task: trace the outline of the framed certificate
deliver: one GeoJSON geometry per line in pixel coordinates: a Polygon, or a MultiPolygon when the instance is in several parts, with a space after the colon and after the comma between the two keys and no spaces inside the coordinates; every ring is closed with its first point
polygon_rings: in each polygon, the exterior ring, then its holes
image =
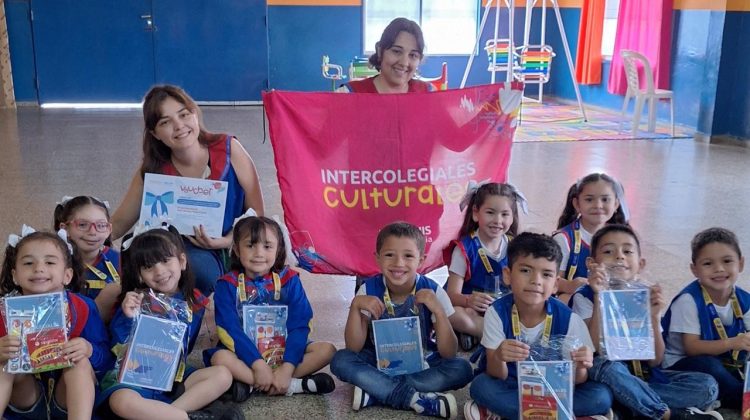
{"type": "Polygon", "coordinates": [[[180,233],[187,235],[194,235],[194,226],[203,225],[208,235],[212,237],[221,237],[223,226],[228,183],[224,181],[219,181],[146,173],[144,179],[144,184],[139,221],[146,225],[160,225],[164,220],[175,226],[180,233]]]}

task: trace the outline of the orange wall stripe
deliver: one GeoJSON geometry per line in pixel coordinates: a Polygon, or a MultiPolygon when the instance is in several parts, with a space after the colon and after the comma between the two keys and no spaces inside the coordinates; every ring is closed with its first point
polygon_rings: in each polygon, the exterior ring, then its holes
{"type": "Polygon", "coordinates": [[[267,5],[272,6],[362,6],[362,0],[267,0],[267,5]]]}

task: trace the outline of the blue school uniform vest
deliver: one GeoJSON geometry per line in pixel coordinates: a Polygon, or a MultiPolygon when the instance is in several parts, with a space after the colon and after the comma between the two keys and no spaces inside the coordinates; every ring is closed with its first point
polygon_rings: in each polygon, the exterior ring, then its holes
{"type": "MultiPolygon", "coordinates": [[[[546,307],[547,313],[552,313],[552,325],[550,333],[551,336],[563,336],[567,335],[570,319],[572,312],[565,304],[554,298],[549,298],[546,303],[546,307]]],[[[512,294],[503,297],[495,301],[492,306],[498,314],[503,324],[503,333],[507,339],[517,339],[513,333],[512,322],[512,309],[514,302],[514,298],[512,294]]],[[[553,354],[554,350],[543,350],[550,360],[558,359],[563,360],[562,354],[553,354]]],[[[516,367],[516,363],[508,363],[508,377],[517,377],[516,367]]],[[[536,348],[536,344],[531,345],[537,349],[541,349],[541,343],[536,348]]]]}
{"type": "MultiPolygon", "coordinates": [[[[701,290],[698,280],[694,280],[674,297],[670,305],[662,320],[663,335],[666,342],[666,340],[671,322],[671,312],[672,304],[682,295],[687,293],[691,296],[697,305],[701,340],[719,340],[720,336],[713,324],[713,318],[708,309],[701,290]]],[[[735,293],[742,313],[745,314],[750,308],[750,294],[739,287],[735,286],[735,293]]],[[[733,322],[730,326],[724,325],[728,337],[734,337],[743,332],[747,332],[747,326],[744,325],[744,321],[741,319],[733,319],[733,322]]],[[[731,351],[719,355],[719,358],[728,363],[733,361],[731,351]]],[[[747,357],[747,351],[740,351],[738,361],[744,361],[747,357]]]]}
{"type": "MultiPolygon", "coordinates": [[[[409,295],[403,304],[394,304],[394,315],[391,315],[386,309],[380,319],[408,317],[411,316],[418,316],[420,321],[423,349],[430,352],[437,352],[437,346],[431,337],[433,329],[432,315],[431,311],[424,306],[415,302],[415,295],[409,295]]],[[[385,281],[382,274],[378,274],[365,280],[364,284],[366,295],[376,297],[385,303],[384,296],[386,289],[385,281]]],[[[424,276],[417,274],[415,289],[415,293],[422,289],[427,288],[435,292],[439,286],[436,282],[424,276]]],[[[368,328],[368,338],[366,342],[366,348],[374,349],[374,339],[371,324],[368,328]]]]}
{"type": "Polygon", "coordinates": [[[85,276],[88,287],[85,292],[86,296],[94,300],[105,286],[116,281],[110,269],[107,265],[108,261],[116,271],[120,271],[120,256],[117,251],[109,247],[105,246],[101,251],[95,262],[92,266],[101,273],[107,276],[103,279],[90,269],[86,268],[85,276]]]}
{"type": "MultiPolygon", "coordinates": [[[[489,273],[483,263],[478,251],[483,247],[477,235],[468,235],[457,241],[452,241],[451,244],[444,253],[444,259],[449,265],[452,256],[453,248],[458,247],[464,257],[467,267],[467,271],[463,274],[464,282],[461,293],[469,295],[474,291],[493,293],[498,292],[495,288],[496,280],[499,280],[500,290],[503,294],[511,293],[509,289],[502,281],[502,269],[508,265],[507,255],[499,261],[487,257],[493,272],[489,273]]],[[[510,237],[506,235],[506,239],[510,241],[510,237]]],[[[447,288],[447,282],[444,288],[447,288]]]]}
{"type": "Polygon", "coordinates": [[[571,280],[577,277],[588,277],[588,271],[585,263],[587,258],[590,256],[590,244],[588,244],[581,239],[580,242],[580,250],[577,254],[575,251],[575,231],[582,229],[580,225],[580,218],[555,232],[563,234],[568,244],[570,251],[566,267],[561,267],[561,269],[564,273],[564,278],[571,280]],[[570,276],[570,271],[572,266],[576,266],[575,270],[570,276]]]}

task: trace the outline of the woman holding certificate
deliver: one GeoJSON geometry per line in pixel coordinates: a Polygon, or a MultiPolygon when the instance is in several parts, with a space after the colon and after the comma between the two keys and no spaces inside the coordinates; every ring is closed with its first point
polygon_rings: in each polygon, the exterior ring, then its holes
{"type": "Polygon", "coordinates": [[[133,177],[129,188],[112,218],[112,239],[122,237],[139,219],[144,188],[144,176],[148,173],[169,175],[227,182],[227,194],[221,237],[209,236],[203,224],[194,226],[194,235],[182,236],[196,279],[196,287],[207,296],[213,291],[216,280],[223,275],[225,270],[222,253],[232,245],[232,222],[249,208],[254,209],[259,215],[263,215],[263,199],[255,166],[250,156],[238,140],[230,135],[207,132],[202,125],[200,110],[192,98],[179,87],[165,85],[153,87],[144,97],[143,112],[144,117],[143,158],[141,166],[133,177]]]}

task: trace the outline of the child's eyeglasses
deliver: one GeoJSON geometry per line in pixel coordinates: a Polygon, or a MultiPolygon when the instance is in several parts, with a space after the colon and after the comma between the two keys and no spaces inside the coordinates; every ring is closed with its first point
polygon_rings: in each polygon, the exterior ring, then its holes
{"type": "Polygon", "coordinates": [[[86,220],[75,219],[66,223],[71,226],[72,226],[78,230],[83,232],[87,232],[91,229],[92,225],[96,231],[101,233],[108,232],[111,227],[111,223],[104,221],[91,222],[86,220]]]}

